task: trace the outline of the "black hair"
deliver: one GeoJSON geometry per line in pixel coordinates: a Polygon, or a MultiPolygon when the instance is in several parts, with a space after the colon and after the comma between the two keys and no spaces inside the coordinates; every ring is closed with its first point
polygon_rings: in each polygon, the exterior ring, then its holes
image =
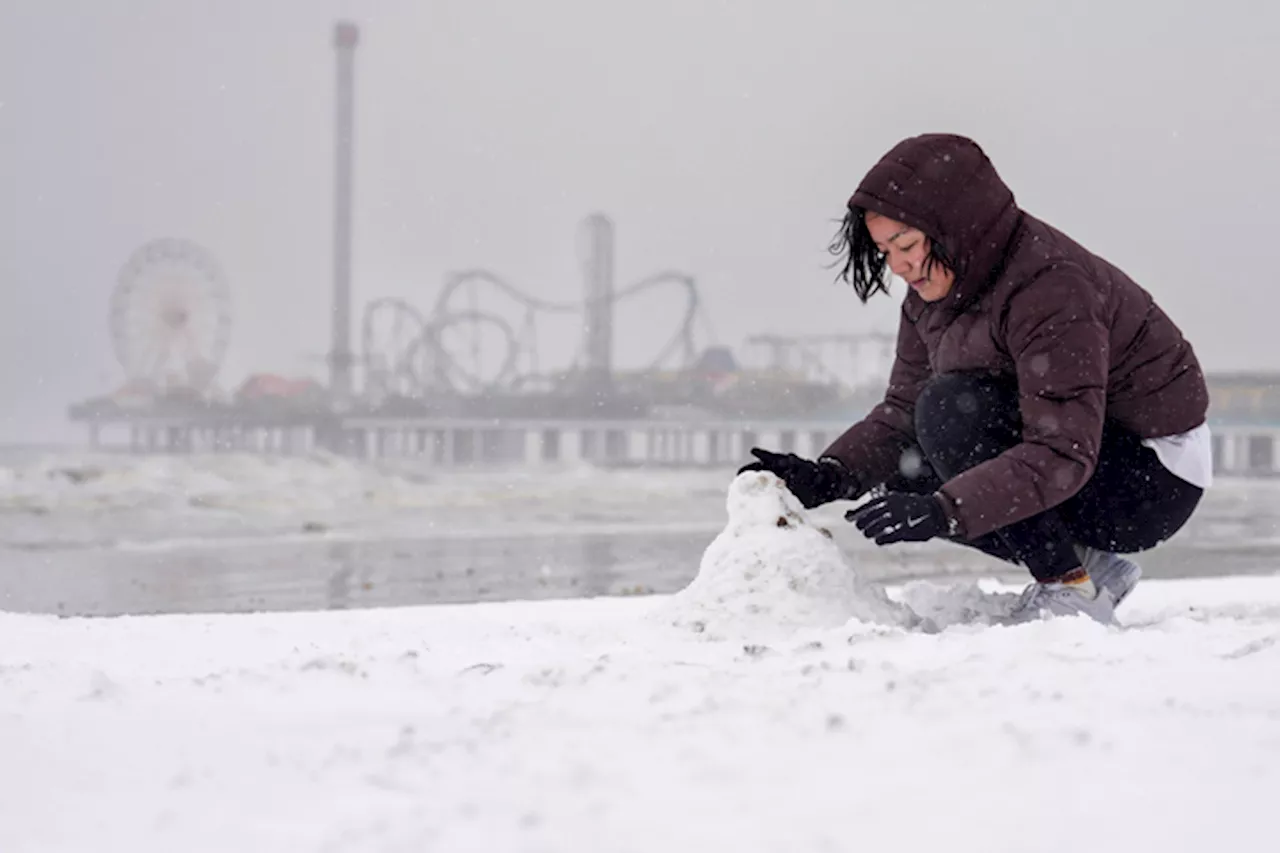
{"type": "MultiPolygon", "coordinates": [[[[827,250],[838,259],[832,265],[839,266],[843,258],[843,267],[836,277],[851,284],[857,296],[864,304],[877,292],[889,293],[885,276],[886,262],[885,255],[876,246],[865,223],[866,208],[851,206],[843,219],[827,250]]],[[[928,249],[923,266],[924,275],[930,275],[936,264],[954,273],[956,265],[947,255],[941,244],[926,234],[928,249]]]]}

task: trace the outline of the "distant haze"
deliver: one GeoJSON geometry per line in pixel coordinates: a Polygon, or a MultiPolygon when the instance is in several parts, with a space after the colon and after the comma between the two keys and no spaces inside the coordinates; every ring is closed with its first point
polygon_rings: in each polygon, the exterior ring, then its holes
{"type": "MultiPolygon", "coordinates": [[[[1023,204],[1135,275],[1182,325],[1209,369],[1280,368],[1274,325],[1280,306],[1274,260],[1280,179],[1280,7],[1270,3],[1127,0],[868,3],[845,0],[749,2],[551,0],[338,2],[334,0],[5,0],[0,15],[0,442],[76,436],[64,419],[66,403],[117,388],[124,379],[111,351],[106,314],[117,271],[137,246],[160,235],[189,238],[212,250],[228,274],[235,322],[220,382],[231,388],[251,371],[322,375],[330,309],[333,88],[332,23],[341,16],[358,22],[354,282],[356,307],[377,296],[400,296],[428,309],[447,271],[487,266],[544,299],[577,299],[582,289],[576,228],[586,214],[603,210],[616,221],[618,284],[670,267],[695,274],[718,340],[735,347],[754,332],[805,334],[894,328],[899,292],[866,308],[833,279],[824,249],[851,189],[879,156],[902,136],[927,131],[963,132],[982,143],[1023,204]]],[[[644,297],[619,309],[617,359],[641,364],[673,334],[681,301],[674,291],[644,297]]],[[[547,326],[544,360],[566,361],[579,331],[547,326]]]]}

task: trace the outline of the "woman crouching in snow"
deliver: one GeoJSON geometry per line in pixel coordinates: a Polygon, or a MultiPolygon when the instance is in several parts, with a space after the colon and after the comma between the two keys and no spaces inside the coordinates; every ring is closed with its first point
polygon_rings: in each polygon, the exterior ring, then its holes
{"type": "Polygon", "coordinates": [[[854,194],[832,252],[846,259],[842,274],[862,301],[887,291],[885,267],[911,286],[903,301],[894,363],[884,401],[835,441],[816,461],[753,448],[758,461],[742,469],[773,471],[807,507],[873,493],[873,500],[847,516],[877,545],[944,537],[1026,566],[1034,578],[1013,612],[1015,620],[1083,613],[1105,623],[1138,581],[1141,569],[1118,554],[1146,550],[1169,538],[1187,522],[1211,480],[1211,445],[1206,420],[1208,392],[1193,348],[1147,292],[1114,266],[1020,208],[979,145],[960,136],[924,135],[900,142],[866,176],[854,194]]]}

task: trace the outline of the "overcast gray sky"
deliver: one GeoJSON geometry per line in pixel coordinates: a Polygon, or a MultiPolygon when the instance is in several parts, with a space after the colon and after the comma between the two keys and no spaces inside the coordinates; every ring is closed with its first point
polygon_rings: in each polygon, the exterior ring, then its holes
{"type": "MultiPolygon", "coordinates": [[[[1185,329],[1209,369],[1280,368],[1273,323],[1280,312],[1274,257],[1280,178],[1280,7],[1272,3],[1132,0],[870,3],[835,0],[706,3],[699,0],[366,0],[0,0],[0,442],[65,436],[64,405],[121,384],[108,332],[108,300],[120,267],[136,247],[155,236],[183,236],[209,247],[227,271],[235,321],[222,380],[231,386],[249,371],[319,374],[329,312],[334,19],[349,16],[363,28],[357,63],[355,299],[400,295],[427,307],[446,271],[485,265],[544,298],[576,298],[582,290],[574,234],[586,213],[605,210],[617,221],[619,283],[668,267],[695,273],[720,342],[736,346],[752,332],[827,333],[894,327],[897,297],[867,308],[831,279],[824,248],[847,196],[875,159],[902,136],[933,130],[970,134],[985,147],[1023,205],[1123,267],[1149,289],[1185,329]]],[[[680,299],[657,293],[619,312],[619,359],[634,364],[655,351],[674,329],[680,299]]]]}

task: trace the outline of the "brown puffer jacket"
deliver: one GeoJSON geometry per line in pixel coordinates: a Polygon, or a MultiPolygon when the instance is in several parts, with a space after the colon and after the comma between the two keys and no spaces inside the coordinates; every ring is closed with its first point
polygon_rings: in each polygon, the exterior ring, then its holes
{"type": "Polygon", "coordinates": [[[902,141],[868,173],[849,203],[912,225],[939,242],[956,264],[955,286],[943,300],[928,304],[909,291],[902,306],[896,356],[884,402],[835,441],[824,454],[840,458],[865,487],[883,481],[898,469],[903,451],[914,442],[914,403],[930,376],[953,371],[984,370],[1017,378],[1023,427],[1021,444],[947,482],[940,492],[963,536],[972,538],[1047,510],[1073,496],[1093,475],[1105,417],[1146,438],[1187,432],[1205,421],[1209,395],[1193,347],[1147,292],[1114,266],[1022,210],[981,149],[967,138],[930,134],[902,141]]]}

